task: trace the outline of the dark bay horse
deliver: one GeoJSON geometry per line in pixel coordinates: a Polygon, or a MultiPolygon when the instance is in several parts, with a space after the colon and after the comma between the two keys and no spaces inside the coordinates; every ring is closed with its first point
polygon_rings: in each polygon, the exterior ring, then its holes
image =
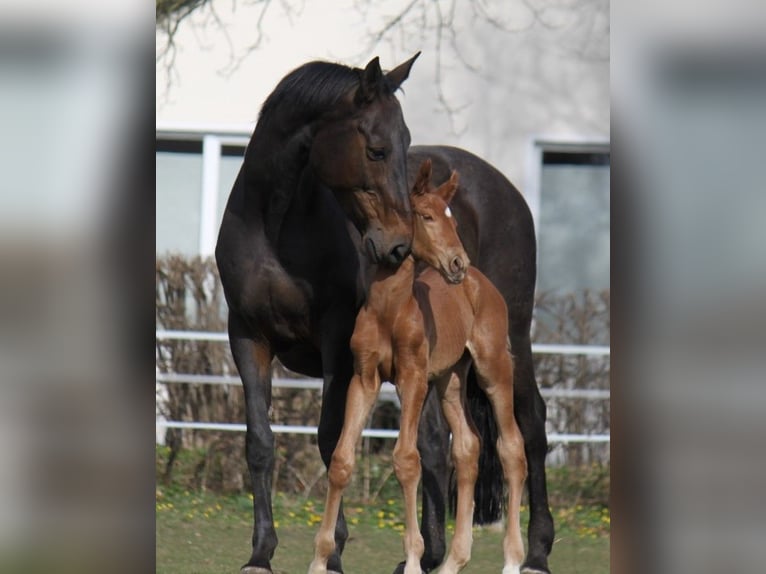
{"type": "MultiPolygon", "coordinates": [[[[322,459],[328,466],[342,428],[347,388],[354,369],[349,343],[357,311],[362,306],[369,283],[378,266],[397,266],[410,252],[412,223],[408,193],[415,174],[408,172],[408,165],[417,167],[426,156],[434,158],[434,177],[446,179],[453,167],[462,172],[461,192],[454,205],[462,240],[471,259],[500,289],[509,306],[511,340],[517,359],[515,366],[515,411],[524,437],[529,466],[530,514],[528,566],[545,572],[554,530],[545,493],[545,410],[533,377],[529,336],[535,277],[535,242],[531,215],[522,197],[498,171],[470,153],[449,147],[409,148],[410,136],[394,93],[407,78],[415,57],[384,74],[376,57],[363,70],[322,62],[311,62],[286,75],[265,102],[226,207],[216,249],[216,259],[229,309],[229,336],[232,353],[244,385],[247,417],[246,455],[252,481],[254,512],[252,557],[243,568],[244,574],[271,574],[271,559],[277,544],[271,508],[271,480],[274,463],[274,440],[268,414],[271,401],[271,361],[276,355],[289,369],[324,380],[318,439],[322,459]]],[[[448,430],[434,405],[423,419],[421,450],[423,461],[423,569],[428,571],[440,563],[444,555],[448,430]]],[[[327,563],[331,571],[342,572],[340,556],[348,534],[341,505],[335,534],[336,550],[327,563]]],[[[501,493],[493,486],[477,507],[497,516],[501,493]]],[[[486,399],[479,393],[477,413],[490,411],[486,399]]]]}
{"type": "Polygon", "coordinates": [[[448,205],[457,190],[457,171],[437,189],[431,185],[431,163],[425,160],[410,195],[414,218],[412,252],[397,269],[380,269],[375,275],[366,300],[357,317],[351,343],[356,369],[349,387],[343,429],[328,471],[329,485],[324,516],[315,540],[315,556],[308,574],[327,574],[326,563],[334,547],[335,523],[343,492],[354,472],[356,444],[378,396],[383,379],[394,381],[401,403],[400,433],[393,452],[393,465],[404,495],[405,507],[404,548],[407,557],[403,574],[420,574],[424,542],[417,523],[417,489],[422,471],[417,446],[417,431],[429,384],[434,386],[452,434],[452,454],[457,476],[457,508],[455,530],[450,551],[438,574],[457,574],[468,562],[471,554],[474,488],[479,472],[480,437],[476,436],[466,409],[464,389],[468,351],[482,388],[491,401],[500,436],[497,445],[509,494],[507,530],[503,546],[505,557],[504,574],[518,574],[524,553],[519,521],[519,510],[526,471],[523,440],[513,414],[513,365],[508,336],[508,310],[502,296],[479,270],[471,266],[456,231],[456,224],[448,205]],[[416,275],[416,261],[427,263],[430,267],[416,275]]]}

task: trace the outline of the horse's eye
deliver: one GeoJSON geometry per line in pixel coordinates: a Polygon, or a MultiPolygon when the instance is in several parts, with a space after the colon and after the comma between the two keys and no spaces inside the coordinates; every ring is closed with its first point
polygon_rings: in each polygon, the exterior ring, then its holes
{"type": "Polygon", "coordinates": [[[434,218],[430,215],[426,214],[422,214],[423,219],[427,221],[432,221],[433,219],[434,218]]]}
{"type": "Polygon", "coordinates": [[[367,155],[370,160],[375,161],[380,161],[385,159],[385,148],[373,148],[367,147],[367,155]]]}

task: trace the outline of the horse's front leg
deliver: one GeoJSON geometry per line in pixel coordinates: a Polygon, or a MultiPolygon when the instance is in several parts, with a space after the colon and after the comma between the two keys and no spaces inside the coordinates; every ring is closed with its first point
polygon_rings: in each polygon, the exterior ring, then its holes
{"type": "MultiPolygon", "coordinates": [[[[355,319],[354,313],[350,309],[346,312],[327,313],[323,319],[321,352],[324,384],[320,418],[318,429],[318,443],[320,455],[328,470],[343,427],[347,392],[353,373],[353,357],[350,347],[350,341],[355,319]]],[[[327,563],[328,572],[343,573],[341,557],[348,536],[348,532],[341,499],[335,526],[335,541],[334,550],[327,563]]]]}
{"type": "Polygon", "coordinates": [[[315,556],[308,570],[308,574],[324,574],[328,572],[327,563],[335,548],[335,534],[337,518],[339,514],[343,492],[352,477],[355,464],[355,447],[377,398],[380,387],[380,379],[376,370],[367,377],[354,376],[349,387],[343,427],[339,441],[332,457],[328,472],[329,484],[324,514],[320,528],[315,538],[315,556]]]}
{"type": "Polygon", "coordinates": [[[402,489],[405,507],[405,527],[404,546],[406,557],[403,574],[421,574],[420,562],[424,551],[424,541],[418,527],[417,498],[417,490],[421,475],[421,466],[420,457],[417,447],[417,439],[419,422],[428,389],[425,342],[411,361],[400,358],[396,380],[396,386],[401,404],[400,432],[393,453],[394,470],[402,489]]]}
{"type": "Polygon", "coordinates": [[[273,356],[268,342],[252,334],[239,316],[229,313],[229,335],[232,354],[244,386],[247,430],[246,437],[246,457],[252,485],[254,520],[251,558],[241,570],[242,574],[272,574],[270,562],[278,542],[274,526],[271,501],[272,479],[274,464],[274,438],[271,430],[268,411],[271,401],[271,363],[273,356]]]}

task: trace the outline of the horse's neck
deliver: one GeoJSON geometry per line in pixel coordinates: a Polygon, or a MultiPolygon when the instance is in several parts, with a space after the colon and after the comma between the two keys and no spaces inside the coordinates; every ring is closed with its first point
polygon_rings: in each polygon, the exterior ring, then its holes
{"type": "Polygon", "coordinates": [[[383,268],[379,268],[372,282],[366,304],[368,308],[375,310],[378,314],[384,315],[394,313],[412,297],[415,274],[415,261],[410,254],[395,271],[383,268]]]}
{"type": "Polygon", "coordinates": [[[248,192],[244,198],[248,208],[249,216],[263,218],[266,235],[272,243],[276,242],[286,214],[301,190],[301,175],[307,166],[310,143],[308,127],[289,131],[287,135],[266,129],[257,132],[247,149],[245,160],[245,175],[250,183],[248,192]]]}

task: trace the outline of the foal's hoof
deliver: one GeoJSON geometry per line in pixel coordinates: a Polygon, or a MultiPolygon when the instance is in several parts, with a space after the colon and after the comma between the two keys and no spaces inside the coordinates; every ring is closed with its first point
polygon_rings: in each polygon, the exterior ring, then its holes
{"type": "MultiPolygon", "coordinates": [[[[406,562],[400,562],[395,569],[393,573],[394,574],[404,574],[404,570],[405,568],[406,562]]],[[[421,574],[427,574],[427,572],[421,570],[421,574]]]]}
{"type": "Polygon", "coordinates": [[[521,569],[521,574],[551,574],[549,570],[530,566],[523,566],[521,569]]]}
{"type": "Polygon", "coordinates": [[[265,568],[253,566],[245,566],[240,570],[240,574],[273,574],[272,570],[265,568]]]}

